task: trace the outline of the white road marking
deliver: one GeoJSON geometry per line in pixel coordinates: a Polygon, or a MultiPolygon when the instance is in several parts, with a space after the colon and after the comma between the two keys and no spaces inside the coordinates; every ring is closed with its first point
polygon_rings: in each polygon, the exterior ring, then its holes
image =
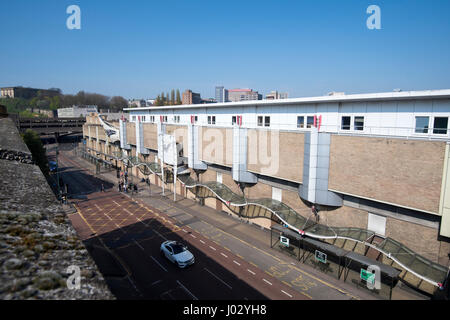
{"type": "Polygon", "coordinates": [[[248,269],[247,269],[247,271],[253,274],[254,276],[255,274],[256,273],[252,271],[248,269]]]}
{"type": "Polygon", "coordinates": [[[240,266],[240,263],[239,263],[234,260],[233,261],[234,263],[240,266]]]}
{"type": "Polygon", "coordinates": [[[152,256],[149,257],[156,262],[164,271],[168,272],[168,270],[162,265],[152,256]]]}
{"type": "Polygon", "coordinates": [[[216,248],[215,248],[211,246],[208,246],[215,251],[216,251],[216,248]]]}
{"type": "Polygon", "coordinates": [[[270,285],[272,285],[272,283],[271,283],[265,279],[263,277],[263,281],[264,281],[270,285]]]}
{"type": "Polygon", "coordinates": [[[188,294],[192,296],[194,300],[198,300],[198,298],[197,298],[183,285],[177,280],[176,281],[188,294]]]}
{"type": "Polygon", "coordinates": [[[204,270],[211,274],[213,276],[220,281],[225,285],[231,290],[232,290],[232,287],[225,282],[216,275],[209,270],[205,267],[204,270]]]}
{"type": "Polygon", "coordinates": [[[220,254],[222,255],[226,258],[228,258],[228,256],[223,253],[220,254]]]}
{"type": "Polygon", "coordinates": [[[192,234],[189,234],[194,238],[195,238],[197,237],[192,234]]]}
{"type": "Polygon", "coordinates": [[[199,241],[204,244],[206,243],[202,240],[199,241]]]}
{"type": "Polygon", "coordinates": [[[165,240],[169,240],[161,234],[156,230],[152,230],[162,238],[165,240]]]}
{"type": "Polygon", "coordinates": [[[292,295],[289,294],[283,290],[280,291],[282,292],[288,296],[292,298],[292,295]]]}
{"type": "Polygon", "coordinates": [[[135,240],[133,240],[136,244],[138,246],[144,251],[146,250],[135,240]]]}

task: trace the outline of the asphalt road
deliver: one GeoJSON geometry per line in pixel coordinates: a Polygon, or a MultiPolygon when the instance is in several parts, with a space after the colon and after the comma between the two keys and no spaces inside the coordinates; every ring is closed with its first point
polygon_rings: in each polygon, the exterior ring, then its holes
{"type": "Polygon", "coordinates": [[[113,293],[120,299],[204,300],[263,300],[267,299],[298,300],[308,299],[308,297],[290,287],[229,250],[185,225],[139,200],[133,200],[127,195],[117,192],[110,183],[93,176],[91,172],[81,167],[69,151],[61,151],[59,158],[60,176],[69,186],[69,191],[73,196],[72,201],[78,212],[70,215],[72,223],[99,267],[113,293]],[[167,239],[185,242],[196,259],[195,264],[185,269],[180,269],[159,254],[160,244],[167,239]],[[103,182],[106,192],[99,191],[103,182]]]}

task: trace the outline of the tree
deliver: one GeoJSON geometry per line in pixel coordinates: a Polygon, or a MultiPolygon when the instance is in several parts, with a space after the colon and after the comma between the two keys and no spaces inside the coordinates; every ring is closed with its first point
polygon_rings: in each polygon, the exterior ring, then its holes
{"type": "Polygon", "coordinates": [[[60,98],[59,96],[55,96],[51,98],[49,98],[50,103],[49,108],[50,106],[50,110],[58,110],[56,109],[60,108],[60,98]]]}
{"type": "Polygon", "coordinates": [[[39,136],[36,132],[28,128],[23,135],[23,139],[28,148],[32,154],[33,159],[40,168],[43,173],[47,175],[49,170],[48,167],[48,163],[45,149],[39,136]]]}
{"type": "Polygon", "coordinates": [[[166,94],[166,100],[165,105],[170,105],[170,97],[168,91],[166,94]]]}
{"type": "Polygon", "coordinates": [[[182,103],[179,89],[177,89],[176,92],[176,103],[177,105],[181,105],[182,103]]]}
{"type": "Polygon", "coordinates": [[[175,104],[175,91],[173,88],[171,91],[171,99],[170,104],[173,105],[175,104]]]}
{"type": "Polygon", "coordinates": [[[109,100],[109,104],[113,112],[116,111],[120,111],[124,108],[128,107],[128,101],[124,98],[120,96],[114,96],[109,100]]]}

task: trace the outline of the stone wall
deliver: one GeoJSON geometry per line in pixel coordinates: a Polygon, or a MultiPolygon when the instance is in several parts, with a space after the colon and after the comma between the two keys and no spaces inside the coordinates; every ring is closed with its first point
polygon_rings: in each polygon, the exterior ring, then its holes
{"type": "MultiPolygon", "coordinates": [[[[36,165],[18,161],[14,158],[0,159],[0,178],[2,182],[0,186],[0,299],[114,299],[96,265],[83,244],[77,235],[61,205],[57,201],[44,176],[36,165]],[[68,290],[67,281],[69,275],[67,268],[72,265],[80,268],[81,274],[80,289],[68,290]]],[[[9,119],[0,119],[0,149],[15,152],[19,152],[30,155],[29,150],[23,142],[13,122],[9,119]]]]}

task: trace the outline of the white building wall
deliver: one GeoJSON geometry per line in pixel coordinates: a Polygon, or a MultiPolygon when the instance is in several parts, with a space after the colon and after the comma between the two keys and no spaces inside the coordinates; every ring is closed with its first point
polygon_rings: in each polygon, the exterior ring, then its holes
{"type": "Polygon", "coordinates": [[[228,104],[218,107],[207,105],[197,108],[177,106],[173,108],[165,109],[153,108],[141,110],[134,108],[129,111],[131,116],[146,115],[146,122],[150,121],[150,115],[155,115],[155,122],[160,122],[160,116],[167,116],[168,123],[174,123],[174,115],[180,116],[180,124],[187,124],[191,122],[191,115],[198,116],[197,125],[207,126],[207,116],[216,116],[216,124],[210,126],[227,127],[232,127],[232,116],[242,116],[242,127],[251,128],[257,128],[257,122],[258,116],[270,116],[270,129],[289,130],[310,130],[305,128],[301,129],[297,128],[297,116],[304,116],[306,128],[307,116],[322,116],[320,132],[331,132],[343,134],[361,134],[391,136],[404,136],[448,139],[450,135],[434,135],[431,128],[428,134],[415,134],[415,116],[429,116],[429,128],[433,127],[434,116],[441,116],[450,117],[450,97],[444,100],[418,99],[396,101],[387,99],[383,101],[367,101],[353,102],[349,101],[335,102],[323,102],[291,104],[280,104],[260,103],[231,106],[228,104]],[[364,130],[360,131],[354,130],[354,122],[355,116],[364,116],[364,130]],[[341,116],[351,116],[351,125],[350,130],[341,130],[341,116]]]}

